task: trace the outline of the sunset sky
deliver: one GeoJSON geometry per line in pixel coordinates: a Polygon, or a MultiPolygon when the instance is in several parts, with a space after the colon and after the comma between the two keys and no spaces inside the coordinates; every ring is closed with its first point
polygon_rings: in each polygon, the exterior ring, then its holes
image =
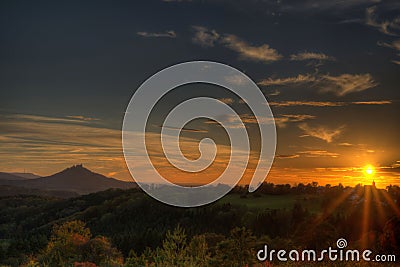
{"type": "MultiPolygon", "coordinates": [[[[150,76],[168,66],[192,60],[208,60],[224,63],[244,72],[259,85],[274,113],[278,140],[275,160],[267,181],[278,183],[305,183],[317,181],[321,184],[370,184],[374,178],[378,187],[400,183],[400,89],[400,3],[396,1],[362,0],[255,1],[211,1],[160,0],[156,1],[71,1],[59,2],[3,1],[0,5],[0,70],[0,172],[32,172],[39,175],[49,175],[74,164],[82,163],[91,170],[123,180],[132,180],[122,155],[121,130],[124,113],[130,99],[137,88],[150,76]],[[370,176],[363,171],[366,165],[373,165],[376,171],[370,176]]],[[[156,149],[158,135],[164,114],[180,101],[195,96],[211,96],[219,99],[238,111],[251,134],[257,126],[245,105],[237,96],[215,86],[196,84],[178,88],[159,104],[149,130],[156,149]]],[[[158,161],[163,171],[177,182],[201,182],[212,180],[226,164],[224,158],[229,147],[219,126],[209,121],[201,120],[191,123],[183,133],[185,156],[198,157],[198,140],[208,136],[215,138],[221,156],[213,169],[190,178],[158,161]]],[[[243,181],[248,181],[257,158],[253,156],[243,181]]],[[[221,113],[221,119],[235,128],[237,122],[221,113]]],[[[259,138],[251,136],[251,146],[256,150],[259,138]]],[[[233,83],[242,81],[233,79],[233,83]]]]}

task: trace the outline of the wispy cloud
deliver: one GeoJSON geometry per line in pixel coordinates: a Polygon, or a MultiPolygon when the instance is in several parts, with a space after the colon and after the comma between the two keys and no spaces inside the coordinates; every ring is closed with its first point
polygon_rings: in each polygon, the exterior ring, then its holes
{"type": "Polygon", "coordinates": [[[229,75],[224,77],[225,81],[233,85],[241,86],[245,85],[249,83],[248,79],[247,79],[242,75],[229,75]]]}
{"type": "Polygon", "coordinates": [[[302,84],[316,81],[315,77],[309,74],[304,74],[306,75],[299,74],[299,75],[292,77],[280,78],[272,79],[274,78],[269,78],[261,80],[258,84],[263,86],[282,85],[289,85],[302,84]]]}
{"type": "Polygon", "coordinates": [[[167,38],[176,38],[177,36],[177,34],[172,30],[164,32],[147,32],[143,31],[137,32],[137,35],[148,38],[158,38],[162,37],[167,38]]]}
{"type": "Polygon", "coordinates": [[[221,36],[214,30],[210,30],[205,27],[199,26],[193,26],[194,31],[195,29],[195,34],[192,40],[194,43],[204,47],[213,47],[219,38],[221,36]]]}
{"type": "Polygon", "coordinates": [[[338,144],[339,146],[350,147],[354,145],[352,144],[347,142],[343,142],[338,144]]]}
{"type": "Polygon", "coordinates": [[[332,92],[339,96],[343,96],[349,94],[349,93],[360,92],[376,86],[378,84],[369,73],[364,74],[342,74],[337,76],[327,75],[322,75],[318,76],[310,74],[300,74],[296,76],[292,77],[280,78],[269,78],[261,80],[258,84],[264,86],[296,86],[303,85],[309,83],[320,91],[323,92],[332,92]]]}
{"type": "Polygon", "coordinates": [[[339,96],[343,96],[349,94],[349,93],[360,92],[368,89],[377,86],[377,84],[371,75],[367,73],[368,74],[343,74],[338,76],[334,76],[326,75],[322,76],[322,84],[321,91],[328,92],[332,92],[339,96]]]}
{"type": "Polygon", "coordinates": [[[99,121],[99,119],[97,118],[87,117],[80,115],[73,115],[69,116],[65,116],[68,118],[76,120],[87,121],[99,121]]]}
{"type": "Polygon", "coordinates": [[[306,157],[328,157],[337,158],[340,154],[332,152],[329,152],[325,150],[310,150],[306,151],[301,151],[297,153],[304,155],[306,157]]]}
{"type": "Polygon", "coordinates": [[[396,50],[399,51],[400,51],[400,39],[398,40],[396,40],[390,43],[382,42],[378,42],[378,45],[385,47],[391,48],[396,50]]]}
{"type": "Polygon", "coordinates": [[[291,60],[296,61],[312,60],[325,61],[331,61],[335,60],[335,58],[331,56],[329,56],[323,53],[307,52],[301,52],[303,53],[293,54],[290,57],[291,60]]]}
{"type": "Polygon", "coordinates": [[[361,105],[383,105],[392,104],[392,101],[390,100],[380,100],[378,101],[361,101],[351,102],[352,104],[361,105]]]}
{"type": "Polygon", "coordinates": [[[58,117],[52,117],[36,115],[24,114],[12,114],[8,115],[1,115],[3,118],[8,119],[16,119],[22,121],[32,122],[55,123],[88,123],[92,121],[99,121],[99,119],[95,118],[86,117],[81,115],[74,116],[58,117]]]}
{"type": "Polygon", "coordinates": [[[275,117],[275,122],[277,126],[281,128],[284,128],[288,125],[286,124],[293,123],[302,122],[308,120],[314,119],[317,117],[313,115],[303,114],[282,114],[284,115],[276,116],[275,117]]]}
{"type": "Polygon", "coordinates": [[[251,45],[237,36],[232,34],[219,34],[217,31],[208,29],[202,26],[193,26],[194,31],[195,29],[195,34],[192,40],[195,44],[198,44],[204,47],[213,47],[217,43],[221,44],[239,54],[239,59],[246,60],[254,61],[263,62],[267,63],[277,61],[284,57],[280,54],[279,54],[277,50],[272,48],[267,44],[263,44],[258,46],[251,45]]]}
{"type": "Polygon", "coordinates": [[[276,96],[280,95],[280,91],[279,90],[275,90],[267,94],[269,96],[276,96]]]}
{"type": "Polygon", "coordinates": [[[378,29],[381,32],[387,35],[393,36],[397,36],[400,29],[400,17],[397,17],[392,20],[386,20],[378,21],[377,15],[376,14],[377,6],[373,6],[366,9],[365,22],[368,25],[378,29]]]}
{"type": "MultiPolygon", "coordinates": [[[[389,43],[383,42],[379,42],[377,43],[379,46],[386,47],[396,50],[396,52],[399,52],[400,50],[400,39],[399,39],[389,43]]],[[[396,64],[400,65],[400,61],[398,60],[392,60],[391,62],[395,64],[396,64]]],[[[399,54],[396,56],[400,56],[400,54],[399,54]]]]}
{"type": "Polygon", "coordinates": [[[206,133],[209,131],[202,129],[196,129],[184,127],[185,128],[180,128],[167,126],[163,125],[164,126],[159,126],[157,127],[162,128],[170,130],[183,132],[198,133],[206,133]]]}
{"type": "Polygon", "coordinates": [[[314,119],[317,117],[313,115],[303,114],[283,114],[282,117],[287,118],[292,122],[300,122],[305,120],[314,119]]]}
{"type": "Polygon", "coordinates": [[[268,63],[280,60],[283,56],[278,53],[275,49],[271,48],[268,44],[264,44],[259,46],[253,46],[249,44],[235,35],[231,34],[226,34],[222,39],[222,43],[227,47],[239,53],[240,58],[244,60],[259,61],[268,63]]]}
{"type": "Polygon", "coordinates": [[[278,102],[269,102],[270,107],[271,106],[282,107],[303,106],[324,107],[332,107],[343,106],[343,102],[339,102],[321,101],[282,101],[278,102]]]}
{"type": "Polygon", "coordinates": [[[325,141],[328,143],[330,143],[342,133],[344,129],[344,125],[337,128],[332,129],[325,126],[317,126],[313,127],[307,124],[308,123],[303,123],[298,126],[305,134],[303,137],[308,136],[320,139],[325,141]]]}
{"type": "Polygon", "coordinates": [[[337,107],[350,105],[354,104],[355,105],[385,105],[392,104],[392,100],[377,100],[375,101],[363,101],[347,102],[343,102],[321,101],[287,101],[273,102],[269,102],[270,107],[271,106],[282,107],[303,106],[322,107],[337,107]]]}
{"type": "Polygon", "coordinates": [[[296,154],[284,154],[280,155],[276,155],[275,158],[280,159],[291,159],[300,157],[300,155],[296,154]]]}
{"type": "Polygon", "coordinates": [[[226,104],[233,104],[234,103],[234,99],[232,98],[222,98],[218,99],[218,100],[226,104]]]}
{"type": "MultiPolygon", "coordinates": [[[[308,120],[314,119],[317,117],[313,115],[303,114],[284,114],[276,116],[273,118],[268,118],[264,117],[260,118],[255,116],[251,114],[240,114],[240,122],[235,116],[225,115],[221,115],[217,118],[222,124],[229,128],[241,128],[242,126],[241,121],[245,127],[248,127],[255,124],[270,124],[273,122],[279,127],[283,128],[287,126],[288,123],[293,123],[302,122],[308,120]]],[[[208,124],[217,124],[217,122],[212,120],[205,122],[208,124]]]]}

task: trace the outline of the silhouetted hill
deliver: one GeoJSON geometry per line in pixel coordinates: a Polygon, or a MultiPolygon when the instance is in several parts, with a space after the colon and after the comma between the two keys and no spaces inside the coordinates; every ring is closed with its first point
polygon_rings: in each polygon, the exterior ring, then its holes
{"type": "Polygon", "coordinates": [[[75,165],[60,172],[52,175],[35,179],[13,180],[7,180],[3,179],[0,184],[5,185],[24,187],[32,189],[32,188],[44,190],[49,190],[72,191],[81,194],[86,194],[105,190],[111,188],[115,188],[126,189],[136,187],[136,183],[132,182],[125,182],[113,178],[109,178],[97,173],[95,173],[85,168],[81,165],[75,165]]]}

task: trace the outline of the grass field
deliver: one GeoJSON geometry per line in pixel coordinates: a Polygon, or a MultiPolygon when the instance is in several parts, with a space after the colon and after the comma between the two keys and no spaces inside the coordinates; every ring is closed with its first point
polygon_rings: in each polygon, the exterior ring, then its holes
{"type": "Polygon", "coordinates": [[[258,197],[255,197],[250,194],[245,199],[238,194],[228,194],[216,203],[230,203],[236,205],[243,205],[249,208],[254,209],[292,209],[296,202],[300,203],[304,208],[308,209],[311,213],[316,213],[320,211],[321,203],[320,199],[316,196],[302,195],[294,195],[290,194],[286,195],[262,195],[258,197]]]}

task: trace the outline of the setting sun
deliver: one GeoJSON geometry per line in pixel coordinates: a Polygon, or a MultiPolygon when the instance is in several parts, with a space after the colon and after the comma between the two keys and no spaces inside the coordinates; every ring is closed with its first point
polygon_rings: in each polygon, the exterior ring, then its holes
{"type": "Polygon", "coordinates": [[[368,165],[364,167],[364,173],[369,176],[374,174],[375,170],[375,169],[372,165],[368,165]]]}

